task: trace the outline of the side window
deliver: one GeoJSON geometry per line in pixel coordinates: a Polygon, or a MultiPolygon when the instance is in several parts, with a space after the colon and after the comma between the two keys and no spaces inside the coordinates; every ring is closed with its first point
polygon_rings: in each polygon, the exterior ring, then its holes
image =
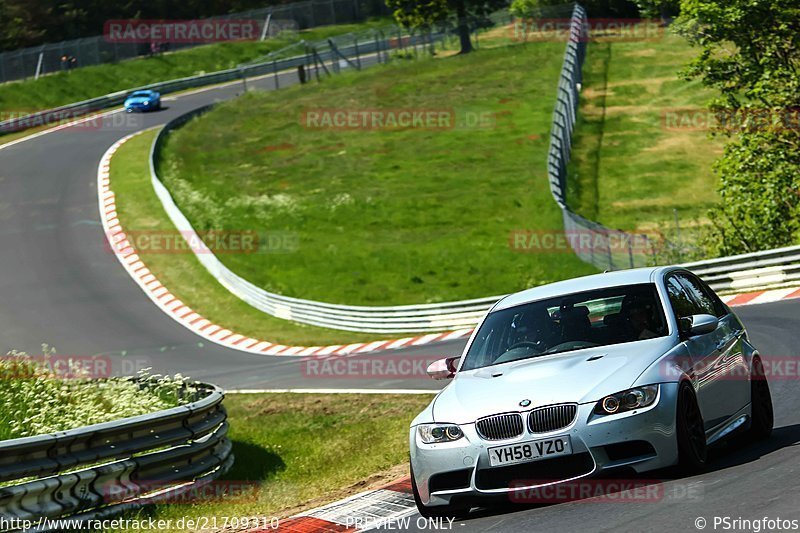
{"type": "Polygon", "coordinates": [[[709,314],[720,318],[726,314],[724,308],[708,287],[707,287],[698,279],[693,276],[681,275],[676,276],[697,304],[698,309],[697,313],[709,314]]]}
{"type": "Polygon", "coordinates": [[[696,314],[695,304],[684,287],[675,276],[671,276],[666,280],[666,285],[670,302],[677,320],[678,319],[696,314]]]}

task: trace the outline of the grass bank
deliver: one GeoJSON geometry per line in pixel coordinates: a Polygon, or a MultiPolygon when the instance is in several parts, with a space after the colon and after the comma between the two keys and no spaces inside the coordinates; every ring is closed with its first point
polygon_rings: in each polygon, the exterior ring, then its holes
{"type": "Polygon", "coordinates": [[[349,32],[359,31],[386,24],[388,20],[381,19],[360,24],[347,24],[322,27],[291,33],[261,42],[232,42],[207,45],[160,55],[80,68],[46,75],[37,80],[32,79],[0,84],[0,112],[15,114],[50,108],[158,82],[233,68],[244,62],[251,61],[302,39],[314,41],[349,32]]]}
{"type": "Polygon", "coordinates": [[[561,215],[548,190],[545,163],[550,122],[565,43],[530,43],[483,49],[471,55],[394,63],[360,72],[348,72],[317,85],[290,88],[274,93],[252,93],[226,104],[175,133],[167,144],[161,175],[186,215],[198,229],[276,231],[294,236],[298,247],[285,253],[227,254],[220,259],[240,275],[266,289],[283,294],[338,303],[377,305],[434,302],[499,294],[593,272],[567,250],[536,254],[520,253],[508,245],[514,230],[561,232],[561,215]],[[402,128],[376,124],[338,128],[315,122],[313,112],[378,110],[380,117],[401,110],[444,112],[450,122],[402,128]]]}
{"type": "MultiPolygon", "coordinates": [[[[347,343],[374,340],[381,337],[375,334],[362,334],[305,326],[269,316],[239,299],[216,281],[189,250],[184,253],[168,253],[158,250],[139,250],[140,258],[161,282],[179,299],[197,312],[213,322],[241,334],[275,343],[312,346],[347,343]]],[[[148,159],[151,145],[156,133],[153,129],[131,139],[119,149],[112,159],[110,168],[111,188],[115,192],[117,211],[122,227],[127,231],[143,233],[148,232],[171,235],[177,231],[164,210],[151,185],[148,159]]]]}
{"type": "Polygon", "coordinates": [[[722,142],[709,138],[709,132],[703,129],[704,105],[713,94],[697,81],[684,81],[677,74],[697,53],[680,37],[668,33],[656,40],[633,42],[589,42],[584,71],[584,80],[570,172],[569,202],[580,214],[614,228],[660,234],[674,241],[679,240],[673,216],[677,212],[684,242],[690,242],[692,231],[707,223],[706,210],[718,201],[716,179],[711,170],[712,162],[722,154],[722,142]]]}
{"type": "Polygon", "coordinates": [[[412,419],[431,399],[431,395],[258,394],[254,395],[228,395],[225,400],[236,462],[218,485],[235,487],[237,494],[208,501],[158,506],[126,515],[127,518],[143,518],[172,519],[206,517],[211,524],[216,517],[220,530],[225,517],[277,516],[281,518],[382,484],[408,474],[408,427],[412,419]]]}

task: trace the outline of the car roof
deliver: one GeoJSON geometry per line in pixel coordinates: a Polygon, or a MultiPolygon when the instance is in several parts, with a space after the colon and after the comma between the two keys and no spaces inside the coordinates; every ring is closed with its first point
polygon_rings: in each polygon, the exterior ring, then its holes
{"type": "Polygon", "coordinates": [[[494,311],[508,308],[534,301],[546,299],[564,295],[611,287],[635,284],[653,283],[660,275],[679,267],[667,266],[669,267],[650,267],[616,271],[580,277],[548,284],[518,292],[501,299],[491,310],[494,311]]]}
{"type": "Polygon", "coordinates": [[[131,96],[136,95],[151,95],[155,93],[155,91],[151,90],[138,90],[131,93],[131,96]]]}

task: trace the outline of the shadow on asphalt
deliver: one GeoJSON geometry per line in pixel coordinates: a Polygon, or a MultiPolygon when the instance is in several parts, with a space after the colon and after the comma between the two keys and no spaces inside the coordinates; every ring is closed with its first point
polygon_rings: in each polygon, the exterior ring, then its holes
{"type": "MultiPolygon", "coordinates": [[[[770,438],[760,442],[753,443],[744,436],[735,437],[713,447],[709,451],[710,464],[703,472],[686,476],[676,467],[638,474],[629,469],[620,468],[618,472],[611,473],[589,479],[598,480],[621,480],[632,481],[641,489],[667,482],[683,479],[691,479],[692,477],[723,470],[756,461],[765,456],[784,448],[800,444],[800,423],[774,429],[770,438]]],[[[505,500],[498,500],[492,506],[476,508],[466,516],[458,516],[458,521],[467,522],[476,519],[536,509],[546,508],[581,500],[581,497],[549,503],[515,503],[505,500]]]]}

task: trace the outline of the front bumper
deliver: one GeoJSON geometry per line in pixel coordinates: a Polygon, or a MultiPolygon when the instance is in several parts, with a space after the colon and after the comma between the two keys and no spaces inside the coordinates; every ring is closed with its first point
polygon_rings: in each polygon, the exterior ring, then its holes
{"type": "Polygon", "coordinates": [[[416,426],[411,428],[410,437],[411,464],[420,498],[425,505],[432,506],[450,504],[454,500],[467,500],[497,497],[513,499],[514,493],[531,489],[575,480],[622,467],[629,467],[639,473],[676,464],[678,460],[675,420],[678,383],[660,384],[659,394],[653,405],[635,411],[599,417],[593,413],[596,402],[579,405],[576,420],[569,426],[556,432],[532,434],[526,429],[520,437],[499,441],[487,441],[478,435],[474,423],[461,425],[464,437],[454,442],[435,444],[424,444],[418,439],[416,426]],[[568,434],[571,440],[573,455],[501,467],[490,467],[488,448],[568,434]]]}
{"type": "Polygon", "coordinates": [[[138,111],[143,112],[157,109],[159,106],[159,102],[151,102],[146,105],[143,103],[128,103],[124,104],[125,110],[129,112],[138,111]]]}

